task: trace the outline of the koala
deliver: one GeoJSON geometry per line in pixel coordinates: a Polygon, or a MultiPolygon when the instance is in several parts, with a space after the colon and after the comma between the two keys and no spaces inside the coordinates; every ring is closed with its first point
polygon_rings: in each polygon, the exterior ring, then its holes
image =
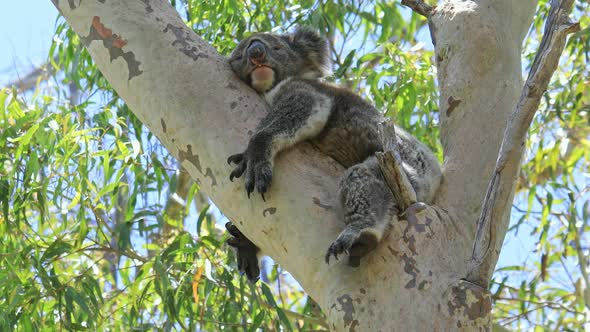
{"type": "MultiPolygon", "coordinates": [[[[341,213],[345,227],[328,249],[325,255],[326,263],[342,254],[348,254],[348,265],[357,267],[361,259],[377,246],[387,231],[392,215],[399,213],[393,195],[382,174],[374,153],[384,150],[379,133],[379,123],[383,120],[380,112],[371,104],[352,92],[319,80],[329,72],[330,64],[328,47],[325,39],[313,30],[303,27],[290,34],[283,35],[266,33],[257,33],[240,42],[230,55],[229,62],[236,75],[264,97],[269,107],[269,113],[260,121],[243,152],[229,156],[227,162],[236,166],[229,176],[231,180],[244,176],[245,188],[248,197],[256,190],[263,200],[272,182],[274,157],[280,152],[302,141],[309,141],[347,169],[339,182],[339,194],[341,213]]],[[[440,165],[431,151],[410,134],[396,127],[399,154],[404,170],[416,192],[419,201],[429,202],[433,199],[441,178],[440,165]]],[[[233,237],[229,243],[237,248],[242,272],[246,273],[250,279],[257,279],[258,264],[256,247],[230,223],[228,229],[233,237]]]]}

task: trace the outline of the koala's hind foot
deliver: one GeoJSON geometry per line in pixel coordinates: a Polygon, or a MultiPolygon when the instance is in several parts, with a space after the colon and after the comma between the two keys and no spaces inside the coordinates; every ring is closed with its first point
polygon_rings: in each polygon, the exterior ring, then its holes
{"type": "Polygon", "coordinates": [[[360,259],[371,251],[376,248],[382,237],[382,233],[372,228],[358,229],[352,225],[350,225],[345,228],[331,245],[328,250],[325,259],[328,264],[332,255],[337,260],[339,254],[345,253],[349,255],[348,266],[357,267],[360,265],[360,259]]]}
{"type": "Polygon", "coordinates": [[[240,274],[245,274],[250,282],[254,283],[258,281],[260,273],[259,264],[257,255],[259,251],[259,248],[241,233],[236,226],[229,222],[225,224],[225,226],[231,236],[226,242],[229,245],[235,249],[237,258],[238,268],[240,274]]]}
{"type": "Polygon", "coordinates": [[[339,254],[346,253],[349,257],[348,265],[355,267],[359,266],[360,259],[376,248],[381,241],[388,229],[390,219],[395,212],[395,204],[393,196],[382,175],[375,157],[370,157],[362,163],[353,166],[347,169],[340,182],[339,188],[340,200],[343,211],[344,221],[346,226],[329,248],[326,254],[325,260],[328,264],[332,255],[337,259],[339,254]]]}

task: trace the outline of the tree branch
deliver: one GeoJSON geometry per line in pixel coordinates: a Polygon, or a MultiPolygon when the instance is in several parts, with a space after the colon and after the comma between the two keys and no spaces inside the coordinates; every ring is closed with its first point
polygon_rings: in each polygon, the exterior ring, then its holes
{"type": "MultiPolygon", "coordinates": [[[[33,69],[28,73],[22,77],[20,77],[6,84],[5,87],[8,88],[14,86],[21,92],[25,92],[35,88],[38,83],[39,82],[47,80],[50,76],[54,74],[55,68],[51,64],[49,61],[33,69]]],[[[57,57],[52,61],[57,62],[57,57]]]]}
{"type": "Polygon", "coordinates": [[[477,218],[488,174],[492,171],[508,115],[514,108],[521,87],[520,44],[513,36],[523,36],[533,13],[534,1],[487,0],[489,5],[474,6],[473,1],[445,0],[430,17],[439,35],[437,49],[442,107],[451,99],[453,107],[441,112],[441,139],[445,153],[445,176],[436,199],[441,208],[418,204],[411,205],[403,219],[391,224],[390,234],[363,262],[363,268],[354,269],[339,261],[327,266],[324,262],[325,251],[343,228],[337,196],[338,184],[343,168],[308,144],[302,144],[277,156],[273,183],[265,202],[257,196],[247,201],[242,182],[229,183],[226,157],[241,150],[266,110],[264,101],[237,78],[224,58],[186,26],[169,3],[164,1],[131,0],[119,2],[53,0],[91,55],[105,77],[138,117],[187,170],[223,212],[238,224],[241,231],[292,274],[311,297],[325,309],[328,325],[334,330],[453,330],[458,326],[482,328],[489,325],[491,311],[486,290],[466,286],[461,277],[467,274],[466,257],[470,255],[473,220],[477,218]],[[422,319],[432,313],[435,319],[422,319]]]}
{"type": "Polygon", "coordinates": [[[402,167],[400,156],[395,152],[400,150],[397,147],[397,140],[395,132],[395,127],[391,121],[385,121],[379,126],[379,131],[385,152],[378,152],[376,155],[381,171],[398,205],[400,213],[404,211],[412,204],[417,202],[416,194],[407,176],[402,167]]]}
{"type": "Polygon", "coordinates": [[[411,8],[411,9],[419,14],[428,18],[429,18],[434,8],[421,0],[402,0],[401,3],[406,6],[411,8]]]}
{"type": "Polygon", "coordinates": [[[579,30],[579,23],[569,23],[568,15],[572,12],[573,0],[552,0],[549,15],[546,22],[544,35],[515,110],[508,120],[508,125],[504,133],[503,139],[493,175],[488,186],[477,225],[476,237],[473,245],[470,270],[468,279],[479,284],[486,284],[495,264],[498,254],[492,255],[490,249],[497,241],[498,233],[496,220],[500,219],[504,213],[510,213],[505,204],[510,204],[513,194],[514,180],[517,175],[524,148],[527,131],[538,108],[542,95],[546,90],[552,75],[557,68],[560,56],[565,46],[566,38],[568,34],[579,30]]]}

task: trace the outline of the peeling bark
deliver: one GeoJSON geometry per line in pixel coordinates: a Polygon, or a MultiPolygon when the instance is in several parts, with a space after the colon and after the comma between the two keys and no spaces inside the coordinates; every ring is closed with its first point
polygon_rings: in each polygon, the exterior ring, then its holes
{"type": "MultiPolygon", "coordinates": [[[[399,220],[394,217],[390,234],[378,248],[361,261],[360,268],[351,268],[341,261],[331,265],[324,264],[325,251],[344,226],[337,216],[337,184],[343,168],[306,143],[279,155],[275,164],[275,179],[264,203],[257,195],[247,200],[242,181],[228,182],[230,167],[225,163],[226,157],[240,151],[266,109],[263,100],[235,77],[223,57],[185,26],[174,9],[164,1],[134,0],[117,2],[83,1],[63,1],[54,1],[70,25],[85,40],[89,51],[103,74],[142,122],[153,132],[229,218],[235,220],[243,233],[290,272],[325,311],[331,328],[338,331],[419,331],[490,330],[490,296],[486,289],[466,281],[474,232],[488,180],[493,170],[508,116],[515,107],[521,87],[521,44],[532,19],[536,1],[488,0],[444,0],[435,8],[420,7],[429,18],[429,26],[436,41],[439,85],[441,89],[441,135],[445,156],[443,180],[434,207],[407,200],[409,207],[399,220]]],[[[501,218],[508,219],[508,207],[501,218]]]]}

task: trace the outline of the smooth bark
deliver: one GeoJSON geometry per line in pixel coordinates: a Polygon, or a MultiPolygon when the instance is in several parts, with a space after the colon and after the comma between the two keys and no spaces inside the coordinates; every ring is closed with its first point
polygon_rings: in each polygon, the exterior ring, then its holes
{"type": "MultiPolygon", "coordinates": [[[[491,299],[485,287],[463,280],[467,277],[474,231],[488,181],[493,170],[508,116],[515,107],[521,88],[521,44],[532,19],[536,1],[486,0],[471,1],[445,0],[429,13],[431,30],[435,37],[440,93],[441,135],[445,156],[443,181],[434,207],[418,203],[410,206],[400,221],[392,220],[392,231],[382,244],[355,269],[340,262],[330,265],[323,263],[325,251],[344,225],[336,216],[337,203],[336,190],[341,167],[306,143],[278,156],[273,184],[265,202],[256,194],[248,201],[241,180],[232,183],[227,179],[231,169],[225,162],[226,157],[244,149],[250,133],[266,110],[264,101],[234,76],[224,58],[186,27],[174,9],[165,1],[143,0],[111,1],[54,1],[67,21],[80,36],[103,74],[138,117],[182,163],[215,203],[245,234],[293,275],[325,311],[332,329],[351,331],[447,331],[452,329],[483,330],[490,328],[491,299]]],[[[508,221],[509,208],[505,208],[503,220],[508,221]]],[[[500,245],[496,242],[493,249],[499,251],[500,245]]]]}

